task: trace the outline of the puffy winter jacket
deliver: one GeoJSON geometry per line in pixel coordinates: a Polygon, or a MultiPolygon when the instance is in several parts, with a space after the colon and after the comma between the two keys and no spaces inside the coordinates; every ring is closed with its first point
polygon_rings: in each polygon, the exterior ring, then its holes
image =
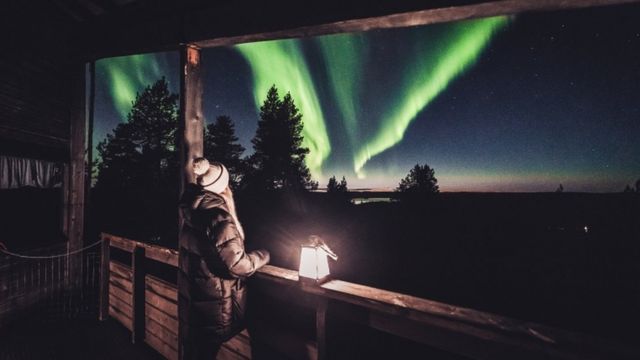
{"type": "Polygon", "coordinates": [[[215,193],[193,187],[186,191],[181,202],[181,209],[184,220],[180,235],[179,308],[180,327],[184,337],[212,343],[224,342],[242,330],[246,296],[245,285],[245,278],[251,275],[268,261],[269,254],[265,251],[245,252],[243,239],[223,198],[215,193]]]}

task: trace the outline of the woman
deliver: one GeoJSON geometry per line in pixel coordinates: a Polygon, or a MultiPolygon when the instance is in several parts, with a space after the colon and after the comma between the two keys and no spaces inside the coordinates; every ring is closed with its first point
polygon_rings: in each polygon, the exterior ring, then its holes
{"type": "Polygon", "coordinates": [[[184,359],[214,359],[221,344],[241,331],[245,325],[243,320],[246,300],[245,279],[269,261],[269,254],[265,249],[247,253],[244,248],[244,231],[238,219],[232,193],[229,187],[229,174],[225,166],[219,163],[210,163],[204,158],[194,159],[194,171],[197,177],[197,185],[192,184],[186,189],[180,204],[183,221],[180,237],[179,310],[180,329],[182,338],[184,359]]]}

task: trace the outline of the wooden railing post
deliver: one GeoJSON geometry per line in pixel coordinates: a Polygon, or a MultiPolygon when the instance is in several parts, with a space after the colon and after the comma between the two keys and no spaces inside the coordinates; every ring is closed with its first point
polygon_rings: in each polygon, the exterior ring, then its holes
{"type": "Polygon", "coordinates": [[[138,343],[143,341],[145,337],[145,275],[146,277],[145,251],[145,247],[136,246],[133,251],[132,256],[133,286],[133,294],[132,319],[133,323],[132,336],[132,343],[138,343]]]}
{"type": "Polygon", "coordinates": [[[327,299],[323,298],[318,298],[318,303],[316,309],[316,329],[317,351],[317,360],[323,360],[327,359],[326,334],[326,319],[328,303],[327,299]]]}
{"type": "Polygon", "coordinates": [[[100,281],[99,316],[99,320],[103,321],[109,318],[109,286],[110,270],[109,266],[110,260],[110,240],[105,236],[101,235],[102,240],[101,249],[100,281]]]}

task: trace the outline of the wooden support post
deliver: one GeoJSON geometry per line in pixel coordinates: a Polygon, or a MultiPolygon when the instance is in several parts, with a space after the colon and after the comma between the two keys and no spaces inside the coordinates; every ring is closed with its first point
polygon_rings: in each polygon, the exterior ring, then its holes
{"type": "Polygon", "coordinates": [[[187,45],[182,48],[181,55],[181,105],[180,112],[181,118],[179,124],[180,143],[181,155],[181,167],[183,174],[181,181],[180,193],[183,192],[186,184],[195,182],[195,177],[192,169],[193,159],[203,155],[204,128],[204,119],[202,111],[202,97],[203,89],[202,72],[200,64],[200,49],[191,45],[187,45]]]}
{"type": "Polygon", "coordinates": [[[132,308],[133,312],[132,317],[133,324],[132,333],[132,343],[139,343],[143,341],[145,337],[145,283],[146,269],[145,248],[137,246],[132,253],[133,288],[133,304],[132,308]]]}
{"type": "Polygon", "coordinates": [[[316,329],[317,351],[318,352],[317,357],[318,360],[324,360],[328,358],[327,354],[326,337],[327,339],[326,326],[326,321],[328,304],[328,300],[324,298],[318,298],[318,303],[316,309],[316,329]]]}
{"type": "MultiPolygon", "coordinates": [[[[85,63],[74,65],[71,69],[71,75],[72,98],[70,116],[70,156],[68,168],[68,172],[64,179],[69,181],[64,184],[66,197],[63,217],[67,223],[63,225],[68,240],[67,251],[71,252],[82,248],[84,236],[84,217],[86,162],[85,164],[86,149],[86,68],[85,63]]],[[[69,256],[68,263],[67,284],[73,288],[81,283],[82,269],[80,255],[69,256]]]]}
{"type": "Polygon", "coordinates": [[[86,153],[85,190],[85,204],[84,208],[86,217],[84,225],[84,233],[87,234],[93,242],[95,234],[88,231],[95,231],[95,221],[87,214],[89,213],[87,209],[91,209],[91,191],[94,159],[93,156],[93,135],[94,127],[95,105],[96,82],[95,79],[95,61],[89,62],[88,71],[89,75],[88,94],[88,104],[87,109],[88,113],[87,128],[86,153]]]}
{"type": "MultiPolygon", "coordinates": [[[[181,59],[180,116],[178,136],[180,162],[182,174],[180,178],[180,195],[184,192],[187,184],[196,182],[192,169],[193,159],[203,155],[204,130],[204,119],[202,111],[202,96],[203,88],[202,73],[200,65],[200,49],[192,45],[184,45],[181,49],[181,59]]],[[[178,326],[178,354],[180,360],[184,358],[182,326],[178,326]]],[[[180,283],[182,278],[178,276],[178,289],[183,288],[180,283]]],[[[181,313],[182,301],[178,303],[178,313],[181,313]]],[[[179,229],[182,229],[182,218],[179,216],[179,229]]],[[[179,245],[183,240],[179,238],[179,245]]],[[[182,246],[178,247],[182,252],[182,246]]]]}
{"type": "Polygon", "coordinates": [[[110,269],[109,265],[110,261],[110,241],[108,237],[102,236],[101,253],[100,287],[99,312],[99,320],[103,321],[108,319],[109,315],[109,287],[110,269]]]}

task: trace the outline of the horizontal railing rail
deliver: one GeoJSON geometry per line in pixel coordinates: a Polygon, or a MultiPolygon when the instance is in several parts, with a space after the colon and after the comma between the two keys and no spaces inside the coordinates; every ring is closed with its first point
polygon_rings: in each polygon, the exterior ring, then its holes
{"type": "MultiPolygon", "coordinates": [[[[471,309],[339,280],[331,280],[321,285],[311,285],[299,282],[297,271],[266,265],[257,272],[256,277],[263,291],[299,306],[315,309],[316,322],[315,341],[305,344],[310,358],[327,358],[328,335],[326,323],[327,316],[334,316],[441,350],[475,359],[639,359],[640,353],[638,349],[587,335],[471,309]]],[[[178,251],[102,233],[103,247],[101,318],[112,316],[132,330],[134,342],[142,339],[167,358],[176,359],[178,346],[177,290],[175,285],[145,273],[144,259],[148,258],[176,267],[178,263],[178,251]],[[109,246],[132,253],[132,265],[128,266],[109,259],[109,246]]],[[[223,346],[221,358],[225,358],[224,352],[247,358],[251,357],[248,334],[244,332],[223,346]]],[[[274,347],[288,353],[287,344],[275,344],[274,347]]]]}

